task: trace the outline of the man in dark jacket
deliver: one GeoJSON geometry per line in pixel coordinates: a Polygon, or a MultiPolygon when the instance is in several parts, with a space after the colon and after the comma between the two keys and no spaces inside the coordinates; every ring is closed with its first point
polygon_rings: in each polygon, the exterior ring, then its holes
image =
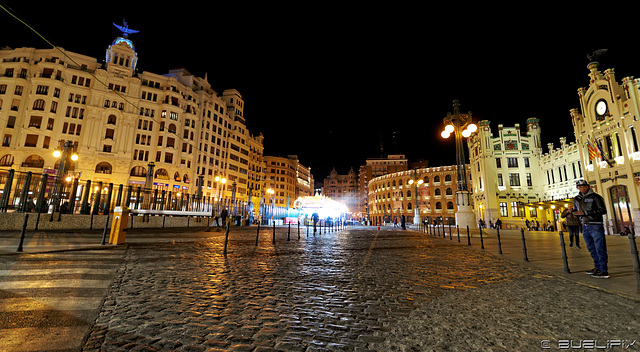
{"type": "Polygon", "coordinates": [[[574,237],[577,248],[580,248],[579,241],[579,232],[580,220],[572,213],[573,209],[573,205],[569,204],[567,208],[565,209],[561,215],[561,217],[566,218],[566,224],[569,231],[570,239],[570,247],[573,247],[574,237]]]}
{"type": "Polygon", "coordinates": [[[583,226],[583,237],[594,262],[594,268],[586,273],[597,278],[609,278],[607,265],[608,261],[606,242],[604,232],[603,217],[606,213],[606,207],[603,197],[597,194],[593,191],[585,180],[580,180],[576,182],[576,186],[580,192],[574,199],[574,207],[573,214],[579,218],[583,226]]]}

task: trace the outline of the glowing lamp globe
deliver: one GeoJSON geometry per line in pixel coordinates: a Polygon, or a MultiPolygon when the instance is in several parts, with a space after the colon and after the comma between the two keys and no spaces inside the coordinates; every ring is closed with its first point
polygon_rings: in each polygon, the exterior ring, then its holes
{"type": "Polygon", "coordinates": [[[449,133],[449,134],[454,132],[455,129],[453,125],[448,125],[445,127],[445,131],[449,133]]]}
{"type": "Polygon", "coordinates": [[[442,138],[449,138],[450,134],[450,133],[445,130],[441,133],[442,138]]]}

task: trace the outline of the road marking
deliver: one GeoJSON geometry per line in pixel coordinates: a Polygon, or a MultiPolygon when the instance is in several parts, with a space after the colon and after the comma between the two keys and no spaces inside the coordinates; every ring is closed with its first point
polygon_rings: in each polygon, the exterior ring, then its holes
{"type": "Polygon", "coordinates": [[[102,300],[102,296],[96,297],[21,297],[0,299],[0,312],[30,311],[43,310],[63,310],[67,311],[72,310],[91,310],[99,307],[102,300]]]}
{"type": "Polygon", "coordinates": [[[31,289],[54,288],[107,288],[111,282],[111,280],[94,280],[72,279],[57,279],[55,280],[43,280],[21,281],[10,281],[0,282],[0,289],[10,290],[13,289],[31,289]]]}

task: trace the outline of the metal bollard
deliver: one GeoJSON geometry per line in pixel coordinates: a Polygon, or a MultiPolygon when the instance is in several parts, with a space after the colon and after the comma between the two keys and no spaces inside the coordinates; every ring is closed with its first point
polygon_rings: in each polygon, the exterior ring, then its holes
{"type": "Polygon", "coordinates": [[[287,241],[290,241],[290,231],[291,233],[290,221],[288,224],[288,232],[287,241]]]}
{"type": "Polygon", "coordinates": [[[272,244],[275,244],[275,238],[276,234],[275,221],[273,223],[273,229],[272,244]]]}
{"type": "Polygon", "coordinates": [[[522,245],[523,253],[523,260],[526,262],[530,261],[528,260],[526,244],[525,239],[524,229],[522,227],[521,232],[522,245]]]}
{"type": "Polygon", "coordinates": [[[109,217],[107,214],[105,225],[103,230],[103,234],[102,238],[101,245],[105,245],[106,243],[106,238],[108,230],[109,218],[109,217]]]}
{"type": "Polygon", "coordinates": [[[471,246],[470,236],[470,232],[468,224],[466,227],[467,233],[468,246],[471,246]]]}
{"type": "Polygon", "coordinates": [[[26,230],[29,215],[30,214],[26,213],[24,219],[19,242],[17,250],[17,252],[23,252],[23,246],[26,230]]]}
{"type": "Polygon", "coordinates": [[[299,220],[297,224],[298,234],[298,240],[300,240],[300,224],[299,220]]]}
{"type": "Polygon", "coordinates": [[[227,226],[226,227],[224,244],[223,251],[223,255],[226,256],[227,254],[228,237],[229,235],[230,222],[227,222],[227,226]]]}
{"type": "Polygon", "coordinates": [[[461,242],[460,239],[459,227],[456,223],[457,235],[457,239],[459,244],[461,242]]]}
{"type": "Polygon", "coordinates": [[[569,274],[571,273],[568,264],[568,259],[566,251],[566,249],[564,241],[563,232],[559,231],[560,244],[561,246],[563,263],[564,267],[564,273],[569,274]]]}
{"type": "Polygon", "coordinates": [[[496,227],[498,247],[498,252],[499,254],[503,254],[502,251],[501,246],[500,229],[496,227]]]}
{"type": "Polygon", "coordinates": [[[483,239],[483,232],[484,231],[480,230],[480,235],[481,249],[485,250],[483,249],[485,249],[483,239]]]}
{"type": "Polygon", "coordinates": [[[640,260],[638,255],[639,255],[636,243],[634,234],[631,232],[628,236],[630,243],[631,252],[633,263],[633,269],[635,273],[636,279],[636,292],[640,294],[640,260]]]}
{"type": "Polygon", "coordinates": [[[451,223],[449,223],[449,234],[450,240],[453,240],[452,233],[451,223]]]}
{"type": "Polygon", "coordinates": [[[256,235],[255,245],[257,248],[259,236],[260,226],[260,220],[258,223],[256,235]]]}

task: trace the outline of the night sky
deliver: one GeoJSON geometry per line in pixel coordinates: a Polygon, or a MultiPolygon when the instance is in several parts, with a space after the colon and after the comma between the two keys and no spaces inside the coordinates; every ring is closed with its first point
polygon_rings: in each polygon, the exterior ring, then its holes
{"type": "MultiPolygon", "coordinates": [[[[528,117],[540,118],[543,143],[553,142],[557,147],[561,136],[574,140],[569,110],[578,107],[577,89],[588,85],[587,54],[602,48],[609,49],[599,60],[602,70],[615,67],[617,80],[640,73],[633,63],[638,47],[629,47],[621,23],[597,9],[571,9],[568,13],[551,12],[547,9],[470,7],[457,4],[439,6],[438,10],[418,9],[399,3],[360,7],[338,4],[321,3],[287,6],[276,3],[246,4],[179,2],[169,6],[159,1],[101,2],[89,6],[87,1],[74,1],[38,3],[0,0],[1,5],[12,10],[54,44],[68,50],[104,60],[105,50],[120,33],[112,24],[126,19],[130,28],[141,32],[130,36],[139,55],[138,70],[163,74],[176,67],[183,67],[199,77],[207,73],[209,81],[218,93],[234,87],[244,96],[247,128],[255,135],[263,133],[265,137],[265,155],[297,155],[303,164],[311,167],[316,180],[321,181],[335,166],[339,173],[346,173],[351,166],[356,170],[369,157],[380,157],[381,140],[385,154],[402,153],[411,159],[428,158],[430,166],[455,164],[454,142],[441,139],[442,120],[452,109],[452,101],[459,98],[462,112],[473,111],[474,121],[489,120],[495,135],[499,123],[524,126],[528,117]]],[[[0,46],[49,48],[47,43],[0,9],[0,46]]]]}

